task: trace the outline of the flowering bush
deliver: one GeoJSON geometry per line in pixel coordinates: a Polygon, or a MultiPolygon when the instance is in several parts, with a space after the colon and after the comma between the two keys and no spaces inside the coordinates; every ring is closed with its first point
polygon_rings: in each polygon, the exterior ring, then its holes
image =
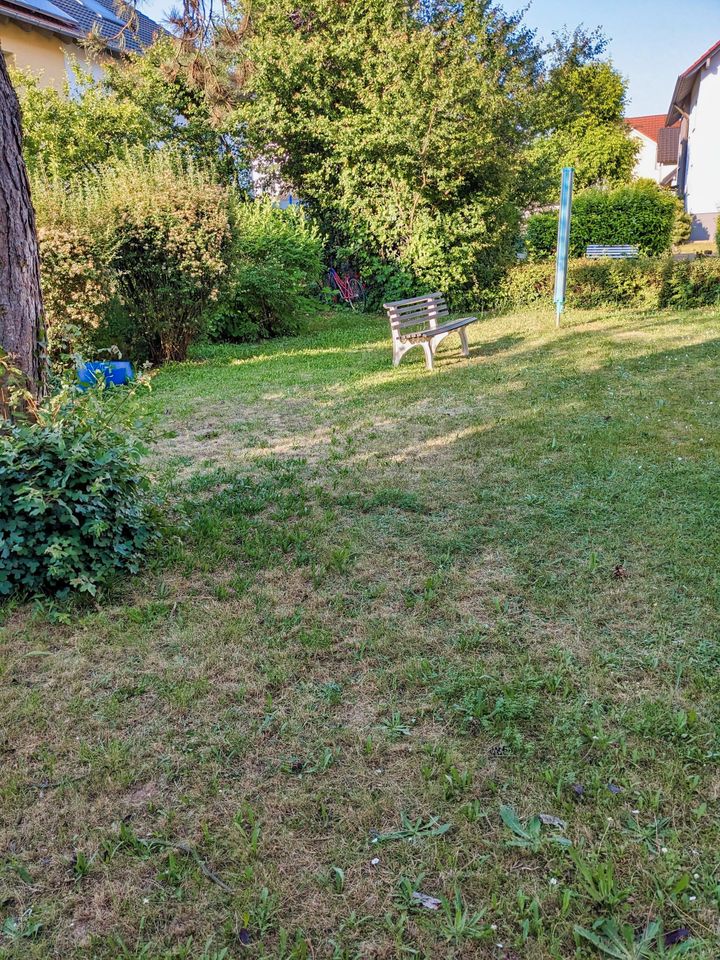
{"type": "Polygon", "coordinates": [[[100,258],[91,237],[75,225],[48,224],[38,230],[41,261],[41,276],[49,355],[54,365],[69,366],[76,354],[91,355],[102,338],[101,334],[116,287],[115,278],[107,263],[100,258]]]}

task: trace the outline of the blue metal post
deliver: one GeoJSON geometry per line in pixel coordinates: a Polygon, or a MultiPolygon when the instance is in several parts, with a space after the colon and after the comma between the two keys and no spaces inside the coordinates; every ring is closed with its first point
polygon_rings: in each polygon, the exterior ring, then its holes
{"type": "Polygon", "coordinates": [[[566,291],[572,199],[573,178],[574,174],[573,167],[564,167],[562,171],[561,192],[558,227],[554,300],[556,308],[556,326],[560,326],[560,316],[563,311],[566,291]]]}

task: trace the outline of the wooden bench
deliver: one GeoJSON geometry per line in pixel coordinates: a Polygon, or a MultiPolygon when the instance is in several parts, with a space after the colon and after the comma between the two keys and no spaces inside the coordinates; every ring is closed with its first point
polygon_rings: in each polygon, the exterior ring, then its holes
{"type": "Polygon", "coordinates": [[[450,315],[446,301],[441,293],[435,292],[423,296],[384,304],[390,321],[393,349],[393,365],[397,366],[405,352],[419,345],[424,350],[427,370],[432,370],[434,355],[440,343],[451,333],[457,332],[460,337],[464,356],[469,356],[469,350],[466,327],[478,319],[472,316],[437,323],[450,315]]]}
{"type": "Polygon", "coordinates": [[[587,258],[597,258],[608,257],[616,259],[627,258],[636,258],[639,254],[639,248],[631,245],[588,245],[586,251],[587,258]]]}

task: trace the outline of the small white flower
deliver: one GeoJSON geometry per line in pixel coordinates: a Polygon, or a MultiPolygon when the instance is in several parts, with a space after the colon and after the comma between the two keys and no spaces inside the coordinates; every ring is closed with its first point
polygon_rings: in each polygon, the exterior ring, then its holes
{"type": "Polygon", "coordinates": [[[550,878],[549,882],[551,886],[556,886],[558,883],[558,879],[554,877],[550,878]]]}
{"type": "Polygon", "coordinates": [[[145,897],[144,899],[143,897],[143,904],[149,904],[149,898],[145,897]]]}
{"type": "Polygon", "coordinates": [[[640,810],[639,809],[636,809],[632,810],[632,812],[634,815],[638,815],[640,814],[640,810]]]}
{"type": "Polygon", "coordinates": [[[375,866],[379,864],[380,863],[380,859],[377,857],[376,857],[371,860],[371,865],[375,866]]]}
{"type": "Polygon", "coordinates": [[[497,924],[493,924],[495,923],[491,924],[491,929],[492,931],[496,931],[497,929],[497,924]]]}
{"type": "Polygon", "coordinates": [[[697,880],[700,879],[700,875],[698,873],[694,873],[693,875],[693,879],[697,880]]]}
{"type": "Polygon", "coordinates": [[[693,895],[688,898],[690,903],[696,901],[697,897],[693,895]]]}
{"type": "Polygon", "coordinates": [[[668,848],[663,846],[661,849],[661,853],[663,854],[667,854],[668,852],[668,848]]]}

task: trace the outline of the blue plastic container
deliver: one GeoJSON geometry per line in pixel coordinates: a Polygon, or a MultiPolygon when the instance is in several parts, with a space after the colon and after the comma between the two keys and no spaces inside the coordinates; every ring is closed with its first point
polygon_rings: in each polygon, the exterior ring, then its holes
{"type": "Polygon", "coordinates": [[[128,361],[99,361],[82,363],[78,368],[78,379],[82,385],[95,385],[103,376],[107,386],[124,384],[134,379],[132,364],[128,361]]]}

